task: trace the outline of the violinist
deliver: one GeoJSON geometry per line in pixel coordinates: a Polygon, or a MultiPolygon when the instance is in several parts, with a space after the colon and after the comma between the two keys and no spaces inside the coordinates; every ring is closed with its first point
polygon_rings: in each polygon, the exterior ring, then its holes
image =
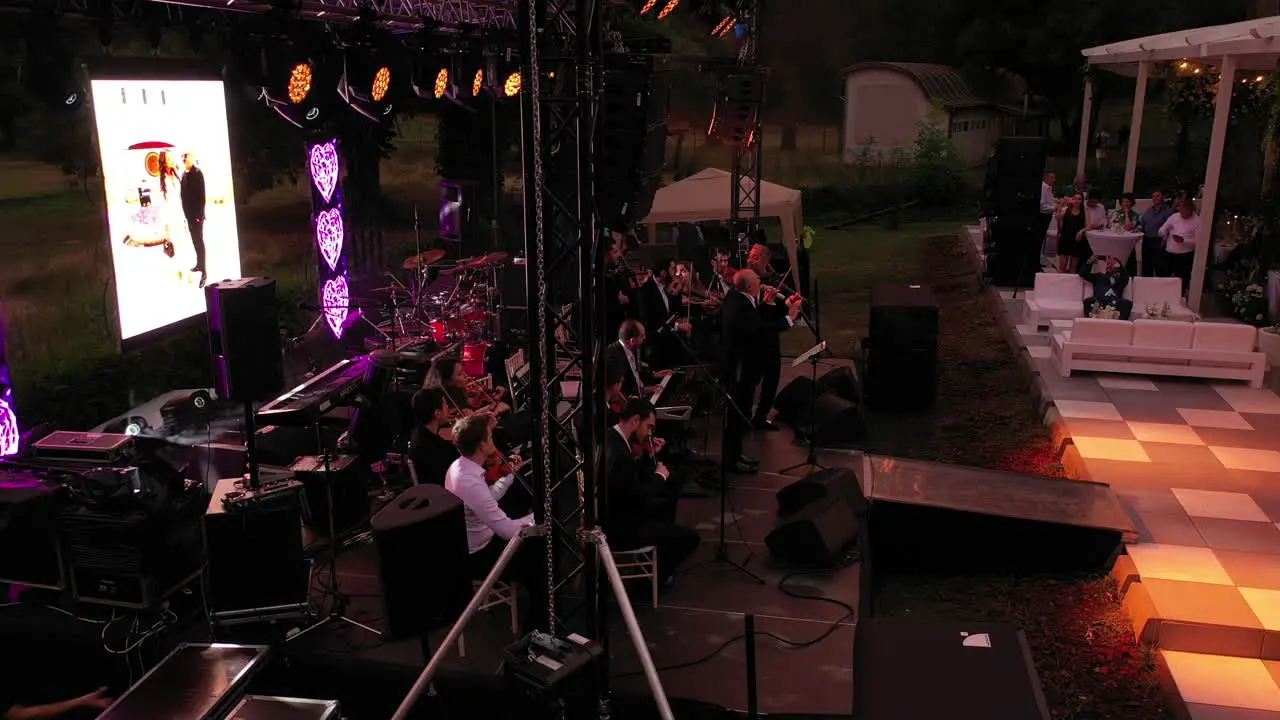
{"type": "Polygon", "coordinates": [[[483,412],[502,414],[510,411],[510,407],[503,400],[506,390],[500,387],[486,390],[468,376],[461,361],[455,357],[441,357],[436,360],[428,372],[424,385],[427,388],[437,388],[443,391],[450,406],[452,416],[463,416],[483,412]]]}
{"type": "Polygon", "coordinates": [[[612,372],[610,368],[606,368],[606,383],[605,394],[607,415],[610,425],[615,423],[629,401],[622,389],[624,375],[612,372]]]}
{"type": "Polygon", "coordinates": [[[692,333],[692,325],[687,319],[685,300],[681,293],[686,289],[685,282],[688,278],[676,276],[674,261],[665,260],[655,263],[649,278],[641,288],[639,301],[645,326],[656,330],[650,345],[650,358],[654,368],[670,368],[685,364],[684,345],[672,332],[682,332],[687,339],[692,333]]]}
{"type": "MultiPolygon", "coordinates": [[[[506,479],[492,485],[487,482],[484,463],[496,450],[493,440],[494,417],[481,413],[461,418],[453,427],[454,442],[460,457],[453,462],[446,474],[445,487],[463,502],[469,554],[469,569],[473,579],[483,579],[496,563],[510,539],[534,522],[531,514],[513,518],[499,506],[499,500],[510,486],[510,480],[506,479]]],[[[531,537],[518,550],[507,566],[502,578],[521,582],[529,594],[529,602],[521,605],[525,621],[546,616],[548,601],[545,574],[545,547],[531,537]]]]}
{"type": "Polygon", "coordinates": [[[651,546],[657,549],[660,581],[664,586],[670,583],[679,565],[695,551],[699,543],[698,531],[675,522],[681,482],[654,456],[662,447],[661,440],[653,436],[656,419],[655,409],[648,401],[637,399],[628,402],[605,438],[606,500],[603,526],[613,547],[620,550],[651,546]]]}
{"type": "Polygon", "coordinates": [[[731,254],[727,249],[717,248],[713,256],[713,275],[708,284],[708,290],[714,296],[723,299],[732,289],[733,278],[738,270],[731,265],[731,254]]]}
{"type": "MultiPolygon", "coordinates": [[[[779,428],[769,419],[779,387],[781,367],[781,333],[786,326],[779,323],[787,315],[788,309],[784,298],[777,292],[777,288],[762,285],[761,293],[756,304],[762,320],[761,344],[757,348],[761,358],[761,383],[759,401],[752,416],[752,425],[758,429],[773,431],[779,428]]],[[[761,279],[764,284],[767,277],[776,283],[778,279],[770,264],[771,254],[767,245],[755,244],[748,253],[747,264],[761,279]]]]}
{"type": "Polygon", "coordinates": [[[438,388],[421,389],[412,397],[411,406],[416,425],[411,434],[409,448],[409,458],[412,465],[417,483],[443,485],[448,468],[458,457],[449,428],[444,426],[447,416],[447,403],[444,391],[438,388]]]}
{"type": "Polygon", "coordinates": [[[606,270],[606,305],[605,310],[607,327],[617,327],[626,319],[636,317],[633,299],[637,283],[635,275],[625,263],[623,249],[625,240],[619,235],[611,234],[608,239],[604,259],[606,270]]]}

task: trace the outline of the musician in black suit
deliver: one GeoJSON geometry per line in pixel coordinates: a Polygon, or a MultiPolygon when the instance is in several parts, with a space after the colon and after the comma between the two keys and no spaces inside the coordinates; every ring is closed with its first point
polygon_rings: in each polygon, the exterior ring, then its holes
{"type": "Polygon", "coordinates": [[[663,377],[671,373],[668,369],[652,372],[642,358],[642,351],[647,336],[645,325],[634,320],[624,320],[618,330],[618,340],[611,344],[605,349],[604,358],[607,374],[613,377],[621,377],[623,381],[622,390],[627,397],[647,396],[656,391],[658,382],[663,377]]]}
{"type": "Polygon", "coordinates": [[[760,384],[766,360],[758,349],[767,342],[766,333],[780,332],[793,325],[800,309],[799,301],[788,302],[786,314],[779,318],[763,317],[758,306],[762,284],[754,270],[745,269],[735,273],[734,290],[726,296],[722,309],[722,363],[723,381],[736,407],[728,407],[728,431],[725,438],[727,455],[732,471],[744,473],[754,472],[758,467],[758,462],[743,455],[743,437],[747,429],[748,418],[742,415],[751,411],[756,388],[760,384]]]}
{"type": "MultiPolygon", "coordinates": [[[[779,386],[781,367],[781,333],[790,326],[783,324],[788,311],[784,297],[779,293],[763,290],[757,298],[757,304],[763,321],[759,351],[761,358],[761,383],[758,403],[752,416],[752,425],[757,429],[776,430],[777,426],[769,419],[779,386]]],[[[747,266],[760,277],[762,284],[776,284],[780,279],[770,266],[771,254],[767,246],[758,243],[752,247],[747,257],[747,266]]]]}
{"type": "Polygon", "coordinates": [[[626,319],[635,319],[639,316],[635,296],[634,279],[623,261],[624,239],[617,235],[609,235],[604,260],[606,268],[605,281],[605,304],[606,328],[616,328],[626,319]]]}
{"type": "Polygon", "coordinates": [[[422,484],[434,484],[443,486],[448,469],[459,456],[451,437],[443,426],[448,414],[444,390],[435,388],[421,389],[412,397],[411,406],[416,425],[412,431],[409,446],[409,456],[416,482],[422,484]]]}
{"type": "Polygon", "coordinates": [[[685,364],[682,360],[687,354],[680,339],[675,336],[675,332],[691,333],[691,324],[686,320],[684,300],[667,289],[673,278],[674,261],[665,260],[655,263],[649,278],[640,288],[640,302],[641,316],[646,328],[653,328],[654,335],[649,341],[649,355],[652,367],[663,369],[670,368],[685,364]]]}
{"type": "Polygon", "coordinates": [[[698,531],[675,522],[681,481],[654,457],[663,447],[662,441],[653,436],[657,413],[647,400],[633,399],[619,412],[617,422],[607,432],[605,440],[606,510],[603,526],[612,547],[617,550],[628,550],[651,545],[657,549],[660,583],[669,584],[679,565],[695,551],[699,543],[698,531]]]}

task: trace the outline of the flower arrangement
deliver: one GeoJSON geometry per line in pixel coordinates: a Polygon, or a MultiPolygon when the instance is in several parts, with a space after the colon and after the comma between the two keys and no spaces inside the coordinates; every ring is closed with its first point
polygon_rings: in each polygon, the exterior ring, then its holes
{"type": "Polygon", "coordinates": [[[1170,304],[1166,302],[1162,304],[1151,303],[1146,306],[1144,315],[1146,319],[1169,319],[1172,314],[1172,310],[1170,304]]]}
{"type": "Polygon", "coordinates": [[[1265,323],[1266,305],[1265,287],[1257,283],[1250,283],[1234,290],[1229,297],[1233,315],[1244,322],[1257,326],[1265,323]]]}
{"type": "Polygon", "coordinates": [[[1096,303],[1093,307],[1090,313],[1090,317],[1094,319],[1111,319],[1109,320],[1119,319],[1120,315],[1119,309],[1111,305],[1107,305],[1102,303],[1096,303]]]}
{"type": "Polygon", "coordinates": [[[816,237],[816,230],[811,226],[806,225],[803,229],[803,247],[806,249],[811,249],[816,237]]]}

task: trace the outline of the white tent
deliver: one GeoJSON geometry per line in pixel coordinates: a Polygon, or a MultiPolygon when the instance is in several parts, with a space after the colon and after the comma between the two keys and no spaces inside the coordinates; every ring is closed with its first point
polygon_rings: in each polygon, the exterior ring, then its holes
{"type": "MultiPolygon", "coordinates": [[[[732,199],[732,177],[730,173],[716,168],[708,168],[678,182],[661,188],[657,192],[649,215],[642,221],[652,229],[656,224],[724,220],[730,218],[732,199]]],[[[759,213],[761,217],[778,217],[781,222],[784,243],[794,272],[797,267],[796,248],[804,229],[800,191],[788,188],[766,181],[761,181],[759,213]]]]}

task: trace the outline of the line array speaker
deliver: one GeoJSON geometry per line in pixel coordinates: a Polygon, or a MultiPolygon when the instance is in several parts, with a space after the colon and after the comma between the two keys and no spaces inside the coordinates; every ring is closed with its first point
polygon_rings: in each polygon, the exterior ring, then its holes
{"type": "Polygon", "coordinates": [[[239,402],[265,401],[274,398],[283,387],[283,358],[274,279],[258,277],[217,282],[206,286],[205,293],[208,312],[209,342],[217,393],[221,399],[239,402]]]}
{"type": "Polygon", "coordinates": [[[671,73],[671,59],[664,55],[609,54],[605,56],[603,66],[603,87],[599,115],[604,140],[612,149],[596,168],[597,206],[605,226],[618,229],[627,227],[648,214],[658,187],[665,158],[671,73]]]}
{"type": "Polygon", "coordinates": [[[983,205],[985,214],[990,217],[1008,215],[1036,215],[1039,211],[1040,190],[1046,159],[1046,143],[1044,138],[1032,137],[1004,137],[999,139],[995,151],[989,160],[984,185],[983,205]]]}

